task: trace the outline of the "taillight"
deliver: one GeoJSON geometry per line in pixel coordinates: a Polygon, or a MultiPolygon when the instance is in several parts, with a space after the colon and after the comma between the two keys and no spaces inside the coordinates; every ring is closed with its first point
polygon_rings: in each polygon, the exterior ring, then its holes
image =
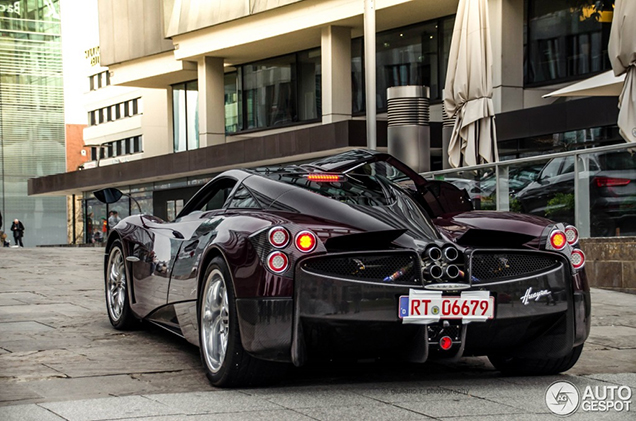
{"type": "Polygon", "coordinates": [[[295,244],[297,249],[302,252],[307,253],[313,251],[316,246],[317,242],[316,235],[309,231],[301,231],[296,235],[295,240],[295,244]]]}
{"type": "Polygon", "coordinates": [[[551,232],[549,239],[551,246],[556,250],[561,250],[565,247],[567,243],[567,239],[566,234],[562,231],[559,230],[555,230],[551,232]]]}
{"type": "Polygon", "coordinates": [[[336,174],[329,174],[315,173],[313,174],[308,174],[306,177],[308,180],[318,182],[336,182],[341,181],[345,178],[343,176],[336,174]]]}
{"type": "Polygon", "coordinates": [[[585,256],[581,249],[574,249],[571,254],[570,258],[573,266],[576,270],[584,266],[585,262],[585,256]]]}
{"type": "Polygon", "coordinates": [[[577,243],[579,236],[578,230],[574,226],[570,225],[565,228],[565,233],[567,242],[572,245],[577,243]]]}
{"type": "Polygon", "coordinates": [[[288,267],[289,263],[288,257],[282,252],[278,251],[273,251],[275,252],[270,253],[267,259],[267,263],[268,267],[272,272],[277,273],[281,273],[285,271],[288,267]]]}
{"type": "Polygon", "coordinates": [[[595,177],[595,183],[597,187],[608,187],[623,186],[629,184],[631,180],[629,179],[618,178],[608,177],[595,177]]]}
{"type": "Polygon", "coordinates": [[[286,246],[289,242],[290,236],[289,232],[283,227],[273,227],[269,232],[268,238],[271,244],[272,245],[277,248],[282,248],[286,246]]]}
{"type": "Polygon", "coordinates": [[[446,336],[445,336],[441,338],[439,342],[440,348],[443,350],[448,350],[452,347],[453,343],[452,339],[450,337],[446,336]]]}

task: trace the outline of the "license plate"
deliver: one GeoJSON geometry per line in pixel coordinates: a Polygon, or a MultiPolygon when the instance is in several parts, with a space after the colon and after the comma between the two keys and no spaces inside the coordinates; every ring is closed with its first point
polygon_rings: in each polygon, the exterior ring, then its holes
{"type": "Polygon", "coordinates": [[[488,292],[484,291],[464,293],[460,296],[443,296],[438,292],[432,292],[412,291],[409,296],[400,296],[398,315],[406,323],[432,323],[441,319],[462,319],[466,322],[475,321],[483,321],[493,318],[495,305],[494,297],[490,297],[488,292]]]}

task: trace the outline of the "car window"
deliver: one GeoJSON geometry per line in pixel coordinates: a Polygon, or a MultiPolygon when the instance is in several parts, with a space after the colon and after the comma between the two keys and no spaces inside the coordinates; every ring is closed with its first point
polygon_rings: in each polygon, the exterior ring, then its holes
{"type": "Polygon", "coordinates": [[[564,174],[574,172],[574,156],[569,156],[565,158],[562,169],[561,168],[560,174],[564,174]]]}
{"type": "Polygon", "coordinates": [[[236,191],[230,201],[228,208],[260,208],[261,206],[251,194],[245,185],[241,185],[236,191]]]}
{"type": "Polygon", "coordinates": [[[612,152],[598,155],[598,160],[602,170],[608,171],[625,170],[631,170],[636,169],[636,154],[627,151],[623,152],[612,152]]]}
{"type": "Polygon", "coordinates": [[[206,185],[198,192],[194,196],[186,205],[178,216],[178,218],[192,213],[196,211],[209,211],[222,209],[238,180],[231,178],[222,178],[213,181],[206,185]]]}
{"type": "Polygon", "coordinates": [[[562,160],[558,159],[553,159],[544,167],[539,178],[541,179],[545,179],[555,177],[558,173],[559,168],[561,164],[562,160]]]}

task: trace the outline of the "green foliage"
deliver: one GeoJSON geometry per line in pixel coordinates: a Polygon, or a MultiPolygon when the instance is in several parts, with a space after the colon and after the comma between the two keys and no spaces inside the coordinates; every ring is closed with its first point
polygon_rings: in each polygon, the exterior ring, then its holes
{"type": "Polygon", "coordinates": [[[548,201],[546,206],[545,213],[546,217],[552,217],[572,212],[574,208],[575,201],[573,193],[557,193],[548,201]]]}

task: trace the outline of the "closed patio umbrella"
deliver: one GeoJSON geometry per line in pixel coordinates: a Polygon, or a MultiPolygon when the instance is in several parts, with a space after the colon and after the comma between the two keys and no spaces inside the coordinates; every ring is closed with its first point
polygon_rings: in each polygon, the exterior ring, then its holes
{"type": "Polygon", "coordinates": [[[626,73],[625,81],[619,99],[619,110],[618,124],[621,134],[625,140],[636,143],[636,0],[616,0],[608,48],[609,56],[615,76],[619,76],[626,73]]]}
{"type": "Polygon", "coordinates": [[[492,54],[488,16],[487,0],[460,0],[457,13],[451,44],[444,96],[444,106],[448,115],[456,119],[449,145],[449,162],[452,167],[468,166],[498,160],[492,96],[492,54]]]}

